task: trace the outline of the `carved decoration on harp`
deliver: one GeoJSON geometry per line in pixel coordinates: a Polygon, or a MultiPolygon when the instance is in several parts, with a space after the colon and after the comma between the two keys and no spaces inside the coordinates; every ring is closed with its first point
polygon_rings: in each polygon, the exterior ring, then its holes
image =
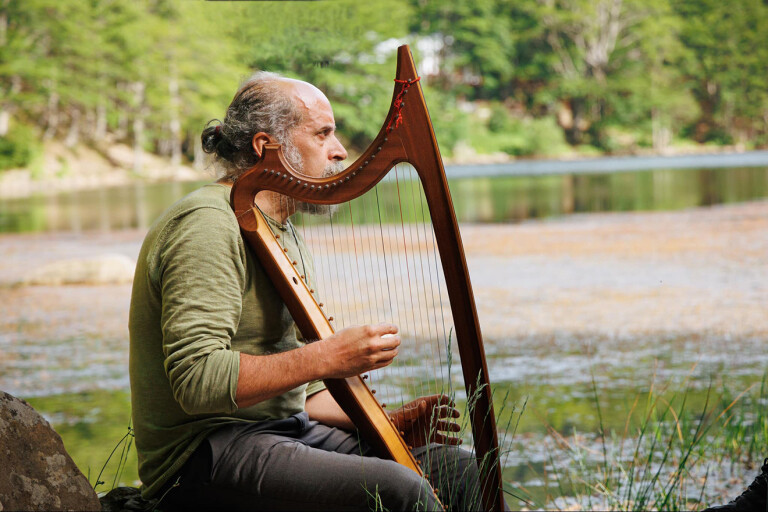
{"type": "MultiPolygon", "coordinates": [[[[442,161],[411,54],[407,46],[398,48],[398,62],[392,104],[381,130],[372,143],[354,163],[340,173],[328,178],[313,178],[295,172],[284,158],[279,144],[265,144],[262,161],[237,179],[232,189],[231,200],[243,235],[264,267],[287,306],[305,339],[322,339],[334,333],[331,325],[313,295],[277,242],[261,212],[253,206],[257,192],[269,190],[300,201],[321,204],[340,204],[360,196],[375,186],[397,163],[406,162],[414,167],[421,181],[433,226],[452,312],[455,337],[458,345],[467,396],[473,400],[469,418],[478,462],[483,478],[482,500],[485,510],[503,510],[503,495],[496,424],[482,338],[462,243],[442,161]]],[[[326,386],[376,452],[421,473],[419,466],[391,420],[360,377],[325,380],[326,386]]]]}

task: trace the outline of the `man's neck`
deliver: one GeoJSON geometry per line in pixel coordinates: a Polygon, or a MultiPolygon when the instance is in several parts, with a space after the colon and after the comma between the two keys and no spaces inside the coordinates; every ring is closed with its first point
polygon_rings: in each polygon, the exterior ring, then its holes
{"type": "Polygon", "coordinates": [[[271,191],[262,191],[255,196],[255,205],[265,214],[281,224],[286,224],[288,218],[295,212],[295,208],[291,208],[293,200],[287,200],[285,196],[271,191]]]}
{"type": "MultiPolygon", "coordinates": [[[[291,208],[290,202],[282,195],[271,191],[263,191],[258,193],[255,199],[255,204],[260,210],[264,214],[281,224],[285,224],[290,216],[295,212],[295,208],[291,208]]],[[[221,178],[216,182],[229,187],[233,187],[233,182],[226,178],[221,178]]]]}

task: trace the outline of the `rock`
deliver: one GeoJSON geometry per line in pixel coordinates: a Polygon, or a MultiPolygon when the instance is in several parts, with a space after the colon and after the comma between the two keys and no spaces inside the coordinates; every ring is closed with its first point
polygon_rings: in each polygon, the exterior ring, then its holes
{"type": "Polygon", "coordinates": [[[86,285],[119,284],[132,283],[136,263],[131,258],[117,254],[107,254],[91,258],[65,260],[46,264],[32,271],[21,280],[21,285],[46,285],[51,286],[77,284],[86,285]]]}
{"type": "Polygon", "coordinates": [[[98,498],[88,481],[69,456],[60,437],[44,419],[26,402],[0,391],[0,469],[0,510],[102,510],[98,498]]]}

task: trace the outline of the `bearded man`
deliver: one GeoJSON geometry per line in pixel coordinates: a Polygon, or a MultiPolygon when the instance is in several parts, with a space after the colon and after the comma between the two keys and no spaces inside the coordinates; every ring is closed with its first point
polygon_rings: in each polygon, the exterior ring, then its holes
{"type": "MultiPolygon", "coordinates": [[[[337,137],[332,107],[322,92],[310,84],[263,72],[250,77],[237,92],[222,123],[207,127],[202,133],[203,150],[213,154],[220,179],[197,190],[170,207],[150,229],[141,250],[134,280],[130,313],[130,367],[133,419],[143,497],[162,500],[158,508],[245,510],[366,510],[378,507],[393,510],[439,510],[440,504],[423,478],[395,462],[375,458],[356,434],[353,424],[322,384],[323,379],[348,377],[386,366],[397,356],[400,340],[397,326],[387,323],[346,328],[323,340],[307,344],[299,337],[291,316],[261,266],[244,243],[228,199],[233,181],[260,160],[265,143],[279,142],[289,162],[297,170],[314,178],[339,172],[347,153],[337,137]]],[[[456,446],[457,440],[437,432],[413,451],[443,499],[462,511],[479,502],[477,468],[472,455],[456,446]]],[[[280,238],[291,259],[312,265],[306,246],[290,224],[295,205],[275,192],[262,192],[255,199],[274,231],[289,234],[280,238]]],[[[396,419],[415,423],[414,436],[437,417],[442,430],[458,431],[452,419],[459,415],[445,396],[421,398],[394,412],[396,419]]],[[[311,211],[317,207],[297,206],[311,211]]]]}

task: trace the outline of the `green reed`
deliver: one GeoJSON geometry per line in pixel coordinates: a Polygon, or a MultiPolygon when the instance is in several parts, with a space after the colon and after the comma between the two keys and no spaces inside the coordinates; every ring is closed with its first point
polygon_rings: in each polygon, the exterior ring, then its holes
{"type": "Polygon", "coordinates": [[[719,455],[718,461],[733,464],[743,464],[750,465],[757,461],[762,461],[768,454],[768,415],[765,411],[768,407],[768,372],[766,372],[760,381],[759,390],[753,391],[756,385],[742,391],[735,395],[729,388],[725,390],[720,400],[721,406],[725,412],[722,422],[722,428],[720,434],[712,439],[712,443],[719,455]]]}
{"type": "MultiPolygon", "coordinates": [[[[113,471],[113,479],[109,490],[116,488],[121,480],[125,467],[129,459],[129,455],[134,447],[133,440],[135,436],[131,420],[129,420],[127,431],[123,436],[116,444],[106,459],[93,485],[95,491],[101,486],[106,484],[102,477],[112,461],[114,456],[119,453],[116,465],[113,471]]],[[[90,470],[88,477],[90,482],[90,470]]]]}
{"type": "Polygon", "coordinates": [[[707,390],[703,404],[690,406],[691,386],[687,378],[680,390],[671,393],[652,382],[649,392],[636,395],[622,430],[604,428],[598,386],[592,378],[593,401],[599,422],[598,432],[592,435],[572,435],[567,438],[550,429],[555,445],[550,460],[560,496],[548,500],[556,507],[576,507],[585,509],[638,510],[684,510],[704,508],[703,501],[717,497],[706,496],[706,487],[712,465],[728,461],[753,461],[765,457],[768,444],[768,416],[764,413],[768,389],[768,374],[763,376],[758,396],[749,395],[750,387],[734,396],[727,390],[716,398],[711,386],[707,390]]]}

